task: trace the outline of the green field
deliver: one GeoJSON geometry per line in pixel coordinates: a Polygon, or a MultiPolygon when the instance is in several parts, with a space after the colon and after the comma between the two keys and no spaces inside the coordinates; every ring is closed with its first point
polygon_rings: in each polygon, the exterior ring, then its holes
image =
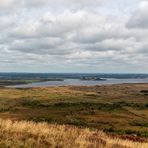
{"type": "Polygon", "coordinates": [[[63,124],[68,124],[75,125],[81,127],[88,127],[92,129],[96,129],[103,130],[110,133],[120,134],[124,134],[137,135],[141,137],[148,137],[148,84],[123,84],[121,85],[95,86],[78,86],[56,87],[34,88],[0,88],[0,118],[6,119],[19,120],[31,120],[37,122],[43,122],[63,124]]]}

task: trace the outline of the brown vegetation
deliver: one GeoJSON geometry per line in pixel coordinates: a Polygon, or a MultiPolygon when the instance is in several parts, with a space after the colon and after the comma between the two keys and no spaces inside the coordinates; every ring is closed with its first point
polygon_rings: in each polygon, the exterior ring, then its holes
{"type": "Polygon", "coordinates": [[[116,85],[96,86],[77,86],[55,87],[33,88],[0,88],[0,118],[4,119],[8,119],[20,121],[23,120],[39,122],[47,122],[50,124],[59,124],[74,125],[80,127],[101,130],[111,134],[136,136],[139,137],[148,137],[148,97],[147,92],[148,88],[148,84],[120,84],[116,85]]]}
{"type": "Polygon", "coordinates": [[[146,148],[148,147],[148,143],[143,143],[135,142],[127,140],[122,140],[118,138],[111,138],[104,133],[100,131],[92,131],[88,129],[81,129],[73,126],[59,125],[49,125],[46,123],[38,123],[22,121],[18,122],[19,121],[4,120],[0,119],[0,147],[5,148],[11,147],[14,148],[51,148],[103,148],[146,148]]]}

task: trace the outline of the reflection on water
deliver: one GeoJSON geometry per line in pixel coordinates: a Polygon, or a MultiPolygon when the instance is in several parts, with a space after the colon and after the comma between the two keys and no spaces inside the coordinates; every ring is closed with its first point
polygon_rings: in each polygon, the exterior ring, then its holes
{"type": "Polygon", "coordinates": [[[96,85],[111,84],[115,84],[130,83],[148,83],[148,79],[108,79],[105,81],[84,81],[77,79],[66,79],[63,81],[54,81],[42,82],[29,84],[21,85],[12,86],[10,87],[18,88],[22,88],[37,87],[55,86],[60,86],[75,85],[79,85],[77,86],[84,85],[96,85]]]}

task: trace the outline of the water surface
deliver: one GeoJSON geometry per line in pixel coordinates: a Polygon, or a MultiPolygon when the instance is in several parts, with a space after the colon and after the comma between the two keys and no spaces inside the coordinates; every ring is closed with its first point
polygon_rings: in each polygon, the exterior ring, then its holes
{"type": "Polygon", "coordinates": [[[9,86],[10,87],[19,88],[23,88],[38,87],[56,86],[64,86],[73,85],[77,86],[86,85],[90,86],[91,85],[100,85],[115,84],[131,83],[148,83],[148,78],[142,79],[118,79],[110,78],[104,81],[91,81],[89,80],[83,81],[79,79],[66,79],[63,81],[50,81],[44,82],[34,83],[21,85],[9,86]]]}

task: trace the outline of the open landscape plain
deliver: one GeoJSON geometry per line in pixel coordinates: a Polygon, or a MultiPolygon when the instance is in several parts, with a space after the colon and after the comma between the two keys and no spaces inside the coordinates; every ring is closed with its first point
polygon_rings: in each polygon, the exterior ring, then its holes
{"type": "MultiPolygon", "coordinates": [[[[1,135],[2,143],[7,145],[12,144],[13,138],[9,138],[13,135],[18,136],[19,140],[21,141],[20,144],[23,144],[23,138],[28,135],[33,135],[33,139],[38,136],[32,130],[36,127],[42,126],[46,123],[50,124],[46,126],[48,132],[49,128],[54,128],[58,132],[61,128],[65,131],[64,134],[68,134],[68,132],[71,132],[71,129],[76,130],[75,132],[84,132],[94,134],[94,132],[96,136],[93,140],[89,140],[89,145],[86,141],[84,146],[81,142],[76,146],[75,140],[71,143],[71,147],[84,147],[88,146],[99,147],[95,145],[96,138],[99,133],[95,130],[101,131],[105,135],[115,140],[116,138],[130,140],[130,142],[142,142],[144,147],[148,147],[144,143],[148,143],[148,84],[118,84],[114,85],[90,86],[72,86],[50,87],[26,88],[12,88],[0,87],[0,105],[1,131],[3,131],[1,135]],[[12,128],[16,126],[16,134],[14,129],[12,128]],[[39,122],[43,122],[43,125],[41,123],[39,122]],[[28,128],[24,126],[29,126],[28,128]],[[11,132],[11,128],[13,129],[11,132]]],[[[44,137],[47,133],[43,136],[44,138],[40,141],[39,139],[38,144],[48,148],[50,144],[54,147],[57,147],[53,143],[54,139],[48,139],[49,141],[47,143],[47,139],[44,137]]],[[[57,146],[61,147],[65,146],[60,142],[65,141],[59,137],[56,143],[57,146]]],[[[106,138],[104,138],[105,144],[104,142],[103,147],[107,146],[106,138]]],[[[72,138],[76,139],[78,133],[72,138]]],[[[117,145],[116,141],[112,146],[117,145]]],[[[127,142],[122,142],[122,146],[123,145],[127,142]]],[[[27,144],[26,147],[30,147],[27,144]]],[[[131,144],[129,147],[133,147],[131,144]]],[[[84,139],[86,140],[87,135],[84,139]]],[[[118,145],[116,147],[120,146],[118,145]]]]}

